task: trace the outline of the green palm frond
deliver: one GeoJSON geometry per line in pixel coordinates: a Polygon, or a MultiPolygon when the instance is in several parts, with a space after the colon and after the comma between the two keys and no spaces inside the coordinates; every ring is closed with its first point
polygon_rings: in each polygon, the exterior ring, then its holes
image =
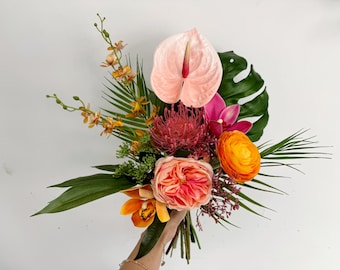
{"type": "MultiPolygon", "coordinates": [[[[275,167],[287,167],[302,172],[296,168],[298,164],[288,160],[296,160],[310,158],[330,158],[330,153],[324,152],[318,150],[325,148],[324,146],[319,146],[318,142],[314,141],[314,137],[306,137],[305,134],[308,130],[300,130],[285,138],[279,142],[274,144],[265,143],[259,146],[262,161],[261,162],[261,168],[268,167],[266,168],[275,167]]],[[[231,201],[238,203],[240,207],[254,214],[267,218],[254,209],[259,208],[263,208],[269,210],[273,210],[255,200],[244,193],[243,189],[236,194],[237,195],[231,193],[230,196],[231,201]]],[[[284,195],[286,192],[258,179],[254,179],[239,186],[251,190],[284,195]]],[[[276,175],[268,174],[262,172],[258,174],[259,179],[262,177],[267,178],[285,178],[285,177],[276,175]]],[[[227,223],[220,216],[216,216],[221,222],[218,223],[227,223]]]]}
{"type": "Polygon", "coordinates": [[[237,195],[238,198],[232,195],[231,198],[232,201],[237,202],[240,207],[256,215],[268,219],[268,218],[258,212],[251,207],[247,204],[245,203],[250,203],[258,207],[267,209],[271,210],[273,210],[257,202],[244,194],[245,193],[239,192],[237,195]],[[240,199],[241,197],[241,201],[240,199]]]}
{"type": "Polygon", "coordinates": [[[243,184],[243,188],[244,187],[258,191],[266,192],[271,193],[279,194],[282,195],[287,193],[279,189],[265,183],[258,180],[253,179],[249,184],[247,183],[243,184]],[[257,183],[258,185],[259,186],[254,186],[254,183],[257,183]],[[262,186],[264,187],[259,187],[262,186]]]}
{"type": "Polygon", "coordinates": [[[318,158],[326,159],[330,158],[330,153],[318,151],[321,148],[325,148],[325,146],[320,146],[317,141],[313,141],[314,137],[310,137],[304,138],[303,136],[308,130],[300,130],[298,131],[275,144],[268,146],[267,147],[268,143],[262,145],[258,148],[265,148],[260,152],[262,160],[261,167],[271,167],[284,166],[292,168],[297,170],[295,166],[298,164],[288,163],[287,160],[293,160],[311,158],[315,159],[318,158]]]}
{"type": "MultiPolygon", "coordinates": [[[[153,109],[152,104],[157,105],[153,101],[157,103],[157,98],[155,98],[153,93],[147,86],[144,78],[142,66],[137,59],[136,62],[136,76],[134,81],[128,84],[122,83],[114,79],[105,78],[107,83],[105,85],[106,90],[103,94],[103,98],[110,106],[110,108],[101,108],[106,115],[104,115],[122,119],[124,127],[118,131],[114,130],[113,135],[119,137],[125,141],[130,142],[136,138],[136,134],[132,131],[137,130],[146,130],[147,128],[145,121],[152,115],[153,109]],[[132,112],[133,106],[133,102],[139,102],[144,96],[144,101],[152,101],[142,105],[144,112],[144,114],[133,117],[127,116],[132,112]]],[[[131,65],[130,58],[126,61],[131,65]]]]}

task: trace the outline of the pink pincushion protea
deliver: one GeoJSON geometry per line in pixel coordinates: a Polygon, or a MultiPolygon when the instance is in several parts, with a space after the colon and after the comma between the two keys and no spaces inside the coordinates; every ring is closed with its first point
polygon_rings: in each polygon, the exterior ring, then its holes
{"type": "Polygon", "coordinates": [[[206,145],[208,128],[203,109],[193,108],[189,108],[181,103],[179,103],[176,109],[174,105],[169,109],[165,108],[163,116],[156,116],[153,123],[153,127],[150,128],[151,142],[153,146],[161,152],[165,152],[172,155],[178,150],[184,150],[194,152],[202,152],[202,147],[206,145]]]}
{"type": "Polygon", "coordinates": [[[152,187],[155,198],[161,203],[165,203],[168,208],[180,211],[184,210],[188,210],[199,207],[208,203],[211,197],[213,171],[212,167],[209,163],[191,158],[180,158],[169,156],[168,157],[159,159],[156,163],[154,173],[154,177],[152,181],[152,187]]]}

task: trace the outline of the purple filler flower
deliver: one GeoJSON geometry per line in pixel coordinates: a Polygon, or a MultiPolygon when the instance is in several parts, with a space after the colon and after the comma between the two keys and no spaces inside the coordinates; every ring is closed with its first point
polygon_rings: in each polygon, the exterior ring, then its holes
{"type": "Polygon", "coordinates": [[[226,106],[225,102],[221,96],[217,92],[209,103],[204,106],[206,116],[209,123],[209,128],[212,134],[218,137],[225,131],[229,131],[236,130],[246,133],[251,129],[252,123],[248,121],[243,120],[243,121],[236,122],[240,111],[240,104],[235,104],[228,106],[226,106]]]}

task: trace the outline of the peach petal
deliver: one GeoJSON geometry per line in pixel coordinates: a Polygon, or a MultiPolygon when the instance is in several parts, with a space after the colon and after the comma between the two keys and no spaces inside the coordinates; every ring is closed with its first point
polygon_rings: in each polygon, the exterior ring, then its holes
{"type": "Polygon", "coordinates": [[[210,43],[198,33],[196,29],[193,29],[184,33],[172,36],[160,43],[154,54],[154,62],[153,69],[151,73],[151,84],[155,93],[163,102],[170,103],[175,103],[180,100],[187,106],[201,107],[208,103],[217,91],[221,81],[223,72],[221,62],[217,53],[210,43]]]}
{"type": "Polygon", "coordinates": [[[154,197],[151,185],[145,185],[145,186],[139,189],[139,196],[143,198],[150,199],[154,198],[154,197]]]}
{"type": "Polygon", "coordinates": [[[121,192],[130,197],[136,199],[146,198],[149,199],[153,198],[152,189],[151,185],[147,184],[147,185],[133,187],[122,191],[121,192]]]}

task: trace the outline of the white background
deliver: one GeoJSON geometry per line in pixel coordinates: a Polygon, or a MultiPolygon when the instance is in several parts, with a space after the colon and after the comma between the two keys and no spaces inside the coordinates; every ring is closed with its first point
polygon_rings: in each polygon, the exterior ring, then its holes
{"type": "Polygon", "coordinates": [[[73,210],[58,214],[29,217],[43,207],[63,190],[45,188],[50,185],[78,176],[96,173],[90,166],[120,162],[115,159],[116,139],[99,137],[100,129],[87,129],[78,113],[66,113],[44,95],[55,93],[70,104],[72,95],[79,95],[95,108],[107,105],[101,98],[106,71],[98,67],[106,54],[106,46],[93,26],[97,12],[107,17],[106,27],[114,40],[123,40],[129,44],[126,50],[134,58],[137,54],[144,59],[145,75],[149,76],[154,47],[166,37],[196,27],[220,52],[232,50],[246,58],[265,79],[270,98],[270,120],[262,141],[276,141],[302,128],[310,128],[309,135],[316,135],[321,145],[332,145],[333,160],[305,160],[299,168],[306,174],[285,170],[288,179],[277,179],[271,183],[287,191],[287,196],[254,193],[255,198],[276,211],[261,211],[269,220],[241,211],[235,212],[230,220],[242,228],[225,229],[206,218],[202,218],[203,230],[199,235],[203,250],[193,247],[190,266],[175,253],[162,269],[223,269],[300,270],[339,269],[340,238],[339,181],[337,170],[339,166],[339,111],[335,108],[339,105],[340,21],[340,0],[287,0],[191,1],[175,0],[170,1],[148,0],[133,1],[45,0],[1,0],[0,5],[0,132],[0,270],[93,270],[114,270],[129,253],[142,230],[133,227],[128,217],[119,216],[119,207],[126,199],[122,194],[111,196],[73,210]]]}

